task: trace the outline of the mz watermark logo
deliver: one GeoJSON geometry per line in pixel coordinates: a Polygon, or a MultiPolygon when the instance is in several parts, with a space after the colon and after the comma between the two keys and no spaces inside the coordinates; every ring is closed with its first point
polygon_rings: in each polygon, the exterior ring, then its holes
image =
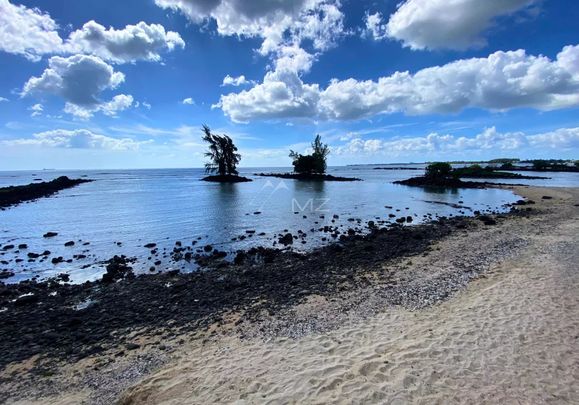
{"type": "MultiPolygon", "coordinates": [[[[250,202],[251,205],[255,205],[257,210],[261,211],[274,201],[279,201],[281,196],[278,194],[281,193],[287,192],[291,193],[290,188],[283,180],[274,183],[268,179],[254,196],[250,202]]],[[[331,210],[327,206],[330,201],[330,198],[299,198],[293,197],[291,201],[291,206],[292,212],[311,212],[328,212],[331,210]]]]}
{"type": "Polygon", "coordinates": [[[329,212],[329,210],[326,206],[330,200],[329,198],[313,198],[307,199],[303,205],[295,198],[292,198],[292,212],[329,212]]]}

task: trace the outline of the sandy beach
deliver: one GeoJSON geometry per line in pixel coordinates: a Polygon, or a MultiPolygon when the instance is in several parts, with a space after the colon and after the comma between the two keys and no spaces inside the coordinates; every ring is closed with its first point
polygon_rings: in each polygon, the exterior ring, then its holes
{"type": "MultiPolygon", "coordinates": [[[[519,193],[540,203],[546,214],[521,223],[506,225],[481,234],[473,233],[451,238],[442,242],[437,255],[419,259],[412,265],[427,271],[428,266],[457,266],[461,256],[447,253],[464,247],[464,254],[485,257],[481,249],[522,238],[527,242],[514,256],[502,262],[492,263],[488,276],[474,282],[464,291],[441,305],[413,312],[393,308],[363,321],[354,320],[329,333],[315,334],[298,339],[275,339],[271,341],[240,341],[234,338],[205,345],[192,345],[185,350],[182,359],[141,382],[123,395],[123,403],[463,403],[572,403],[579,395],[579,356],[576,347],[579,336],[579,249],[579,236],[577,222],[579,195],[577,190],[548,190],[518,189],[519,193]],[[554,197],[554,201],[540,199],[545,194],[554,197]]],[[[313,305],[312,311],[324,310],[313,305]]]]}
{"type": "Polygon", "coordinates": [[[579,278],[578,189],[515,187],[515,193],[534,201],[529,216],[497,217],[497,225],[473,225],[434,242],[425,253],[383,261],[382,270],[392,275],[387,279],[367,273],[363,284],[329,295],[312,294],[295,306],[264,315],[254,322],[239,322],[243,314],[228,313],[219,328],[203,333],[178,333],[163,339],[163,346],[146,344],[156,337],[139,336],[140,347],[120,358],[110,351],[60,368],[57,374],[40,378],[23,389],[14,378],[26,369],[27,363],[13,364],[2,371],[2,389],[12,394],[5,399],[9,403],[110,403],[116,401],[126,404],[289,403],[549,403],[572,404],[579,395],[579,355],[576,349],[579,336],[579,278]],[[382,291],[404,285],[394,305],[382,291]],[[407,293],[438,298],[432,303],[403,294],[407,293]]]}

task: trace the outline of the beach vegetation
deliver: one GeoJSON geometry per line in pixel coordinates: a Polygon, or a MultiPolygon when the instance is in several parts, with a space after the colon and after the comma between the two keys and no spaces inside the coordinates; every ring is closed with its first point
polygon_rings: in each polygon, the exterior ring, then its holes
{"type": "Polygon", "coordinates": [[[450,177],[452,171],[452,167],[450,163],[444,162],[436,162],[429,164],[426,168],[425,172],[425,176],[430,179],[441,179],[450,177]]]}
{"type": "Polygon", "coordinates": [[[317,135],[311,145],[312,153],[307,155],[301,154],[291,150],[289,155],[293,160],[294,172],[302,174],[325,174],[327,167],[327,157],[330,152],[329,145],[322,143],[320,135],[317,135]]]}
{"type": "Polygon", "coordinates": [[[241,156],[238,152],[237,148],[230,137],[224,134],[220,135],[211,132],[210,128],[206,125],[203,125],[202,130],[204,134],[202,139],[209,144],[209,149],[204,155],[210,159],[210,162],[206,163],[205,168],[207,173],[216,173],[221,176],[238,175],[237,166],[241,160],[241,156]]]}

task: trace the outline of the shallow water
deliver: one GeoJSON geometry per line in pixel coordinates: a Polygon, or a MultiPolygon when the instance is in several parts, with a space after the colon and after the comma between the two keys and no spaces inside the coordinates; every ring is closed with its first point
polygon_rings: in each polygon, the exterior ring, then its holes
{"type": "MultiPolygon", "coordinates": [[[[13,250],[5,252],[0,259],[10,262],[0,267],[17,273],[9,282],[25,279],[37,275],[43,278],[67,271],[76,282],[98,278],[103,271],[102,261],[118,253],[137,257],[136,272],[147,272],[156,259],[148,260],[149,252],[143,245],[153,242],[170,253],[177,240],[190,247],[194,239],[200,247],[209,244],[221,250],[232,252],[258,245],[271,246],[278,239],[277,234],[301,230],[307,233],[306,244],[296,241],[294,248],[306,250],[324,243],[320,238],[330,236],[316,230],[325,225],[339,225],[344,231],[351,227],[363,227],[368,220],[386,220],[391,212],[399,216],[412,215],[416,224],[427,214],[444,216],[465,214],[471,216],[473,210],[506,210],[504,205],[519,199],[509,191],[492,189],[484,190],[456,190],[444,192],[394,185],[392,181],[418,175],[423,172],[408,170],[375,170],[370,166],[330,168],[329,174],[363,178],[362,182],[304,182],[252,176],[257,172],[290,170],[266,168],[240,170],[241,174],[254,178],[252,183],[222,184],[202,182],[203,170],[196,169],[80,171],[0,172],[0,186],[31,183],[36,178],[48,180],[64,175],[74,178],[84,176],[95,180],[49,197],[0,211],[0,245],[27,243],[28,250],[17,253],[13,250]],[[88,258],[53,265],[50,261],[27,263],[27,252],[42,253],[45,249],[53,252],[50,257],[63,256],[65,260],[84,253],[88,258]],[[56,238],[42,238],[47,231],[59,232],[56,238]],[[471,209],[459,209],[435,202],[463,205],[471,209]],[[75,241],[74,247],[63,247],[66,241],[75,241]],[[231,240],[241,235],[247,236],[244,241],[231,240]],[[25,259],[20,264],[13,261],[18,257],[25,259]],[[353,219],[361,219],[363,224],[359,225],[353,219]],[[334,214],[340,217],[332,222],[334,214]],[[248,230],[257,232],[250,236],[248,230]]],[[[185,271],[194,269],[195,265],[184,262],[172,263],[168,254],[159,268],[178,268],[185,271]]]]}

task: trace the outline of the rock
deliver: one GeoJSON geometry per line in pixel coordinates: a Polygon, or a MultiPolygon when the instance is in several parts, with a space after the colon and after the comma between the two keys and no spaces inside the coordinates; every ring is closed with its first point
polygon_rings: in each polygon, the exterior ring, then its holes
{"type": "Polygon", "coordinates": [[[35,253],[33,252],[29,252],[27,255],[28,257],[32,259],[36,259],[36,258],[40,257],[40,254],[35,253]]]}
{"type": "Polygon", "coordinates": [[[58,275],[57,278],[58,279],[64,282],[69,282],[70,280],[70,275],[65,273],[62,273],[58,275]]]}
{"type": "Polygon", "coordinates": [[[69,241],[65,243],[64,246],[66,247],[70,247],[75,245],[75,242],[73,241],[69,241]]]}
{"type": "Polygon", "coordinates": [[[131,342],[126,344],[126,349],[129,350],[135,350],[141,347],[140,346],[140,345],[131,342]]]}
{"type": "Polygon", "coordinates": [[[1,270],[3,271],[0,271],[0,279],[4,279],[9,278],[15,275],[14,274],[14,273],[10,271],[5,270],[1,270]]]}
{"type": "Polygon", "coordinates": [[[122,279],[129,278],[134,278],[134,274],[130,265],[130,260],[123,256],[116,256],[109,260],[106,269],[106,273],[102,277],[102,281],[105,283],[109,283],[117,281],[122,279]]]}
{"type": "Polygon", "coordinates": [[[484,223],[486,225],[495,225],[497,224],[496,220],[487,215],[481,215],[476,218],[478,219],[484,223]]]}
{"type": "Polygon", "coordinates": [[[52,257],[51,263],[55,265],[60,263],[64,261],[63,257],[54,257],[53,259],[52,257]]]}
{"type": "Polygon", "coordinates": [[[28,247],[28,245],[26,244],[19,244],[18,247],[18,249],[27,249],[28,247]]]}
{"type": "Polygon", "coordinates": [[[217,250],[214,250],[212,254],[213,258],[217,259],[221,259],[226,257],[227,255],[227,253],[223,251],[220,251],[216,249],[217,250]]]}
{"type": "Polygon", "coordinates": [[[27,293],[29,294],[20,295],[22,296],[18,297],[14,303],[16,306],[20,306],[32,304],[37,303],[39,300],[38,296],[32,293],[27,293]]]}
{"type": "Polygon", "coordinates": [[[401,218],[397,218],[396,221],[396,222],[401,224],[405,222],[406,222],[406,217],[399,217],[401,218]]]}
{"type": "Polygon", "coordinates": [[[210,245],[205,245],[203,249],[206,252],[211,252],[213,249],[214,248],[210,245]]]}
{"type": "Polygon", "coordinates": [[[293,235],[290,233],[286,233],[286,234],[279,238],[278,241],[280,243],[284,245],[285,246],[292,244],[293,244],[293,235]]]}
{"type": "Polygon", "coordinates": [[[413,222],[413,217],[411,216],[407,216],[406,218],[406,222],[409,223],[413,222]]]}
{"type": "Polygon", "coordinates": [[[48,238],[57,236],[59,234],[56,232],[48,232],[43,235],[44,238],[48,238]]]}
{"type": "Polygon", "coordinates": [[[143,246],[148,249],[152,249],[152,248],[156,247],[156,243],[149,243],[143,246]]]}
{"type": "Polygon", "coordinates": [[[543,198],[541,199],[545,200],[549,200],[553,198],[553,197],[545,195],[541,197],[543,198]]]}
{"type": "Polygon", "coordinates": [[[5,251],[9,250],[14,249],[15,246],[11,244],[7,245],[6,245],[1,249],[5,251]]]}

